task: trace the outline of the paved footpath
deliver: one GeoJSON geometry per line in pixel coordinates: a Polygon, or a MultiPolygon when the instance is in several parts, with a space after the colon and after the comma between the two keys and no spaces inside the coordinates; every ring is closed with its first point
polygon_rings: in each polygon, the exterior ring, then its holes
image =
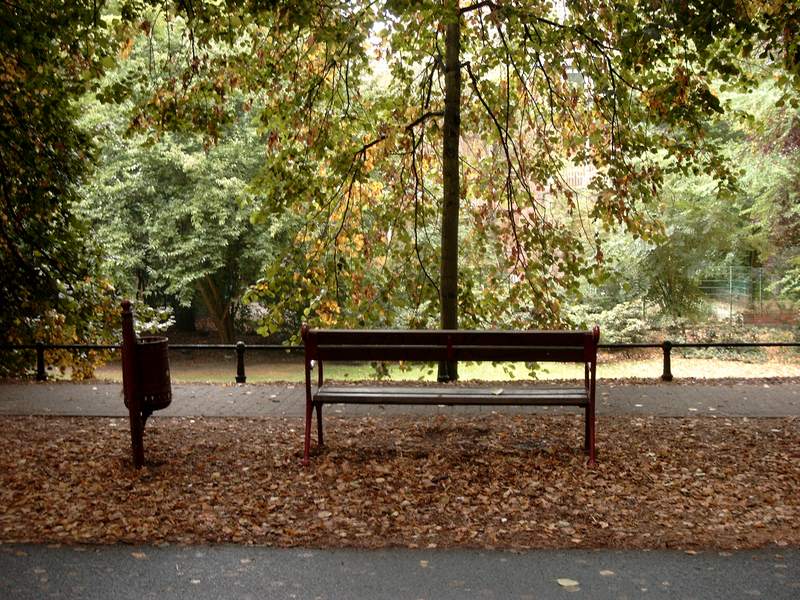
{"type": "MultiPolygon", "coordinates": [[[[695,382],[638,384],[598,383],[598,415],[710,416],[767,417],[800,416],[800,384],[796,380],[749,383],[743,380],[730,383],[695,382]]],[[[302,416],[304,412],[304,388],[302,384],[254,384],[232,385],[198,384],[174,384],[172,405],[158,414],[164,416],[302,416]]],[[[10,383],[0,384],[0,414],[15,415],[126,416],[120,383],[10,383]]],[[[425,414],[477,414],[495,411],[509,413],[547,413],[574,412],[575,409],[556,407],[457,407],[413,406],[337,405],[328,409],[327,414],[358,415],[425,414]]]]}
{"type": "MultiPolygon", "coordinates": [[[[547,550],[520,552],[461,550],[363,550],[272,549],[243,546],[137,547],[124,545],[67,547],[0,545],[0,600],[22,600],[46,598],[117,599],[326,599],[511,599],[606,598],[800,599],[800,549],[771,547],[757,551],[684,553],[677,551],[547,550]]],[[[764,382],[619,384],[604,382],[598,384],[598,414],[764,417],[800,416],[800,382],[789,380],[764,382]]],[[[304,388],[299,384],[261,384],[236,386],[175,384],[171,406],[159,414],[178,416],[302,416],[304,388]]],[[[55,415],[126,416],[119,383],[29,383],[0,385],[0,415],[55,415]]],[[[356,414],[470,414],[491,409],[470,407],[428,407],[332,406],[327,413],[356,414]]],[[[507,412],[560,412],[559,408],[511,409],[507,412]]]]}
{"type": "Polygon", "coordinates": [[[0,546],[0,598],[11,600],[36,600],[48,598],[99,600],[190,598],[196,600],[241,599],[409,600],[590,598],[594,600],[637,598],[670,599],[744,599],[795,600],[800,597],[800,550],[775,548],[731,553],[707,551],[692,555],[677,551],[545,551],[513,552],[465,550],[340,550],[274,549],[239,546],[192,547],[139,547],[118,545],[87,547],[0,546]]]}

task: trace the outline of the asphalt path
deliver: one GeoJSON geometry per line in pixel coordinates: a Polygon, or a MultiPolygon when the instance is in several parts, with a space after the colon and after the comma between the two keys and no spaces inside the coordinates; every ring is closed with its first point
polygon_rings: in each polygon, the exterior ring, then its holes
{"type": "Polygon", "coordinates": [[[700,552],[692,555],[677,551],[532,551],[517,553],[498,551],[458,550],[341,550],[275,549],[237,546],[141,547],[119,545],[86,547],[0,546],[0,597],[8,600],[73,599],[182,599],[202,600],[235,599],[339,599],[402,600],[591,598],[595,600],[637,598],[724,599],[728,600],[760,598],[775,600],[800,598],[800,550],[775,548],[736,552],[700,552]]]}
{"type": "MultiPolygon", "coordinates": [[[[599,382],[597,390],[597,411],[599,415],[618,415],[772,417],[800,416],[800,383],[793,379],[750,382],[743,380],[732,382],[702,382],[621,384],[613,382],[599,382]]],[[[208,384],[173,384],[173,400],[171,406],[160,412],[160,416],[282,416],[302,416],[304,412],[304,388],[302,384],[252,384],[230,385],[208,384]]],[[[46,382],[42,383],[0,383],[0,415],[54,415],[122,417],[127,415],[122,399],[121,383],[91,383],[46,382]]],[[[495,412],[512,413],[551,413],[572,412],[576,409],[559,407],[481,407],[393,406],[368,405],[333,405],[325,414],[354,415],[433,414],[475,414],[495,412]]]]}

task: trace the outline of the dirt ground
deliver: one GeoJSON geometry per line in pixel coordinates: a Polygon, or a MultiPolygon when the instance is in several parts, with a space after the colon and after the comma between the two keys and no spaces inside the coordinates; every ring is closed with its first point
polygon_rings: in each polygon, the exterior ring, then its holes
{"type": "Polygon", "coordinates": [[[598,466],[589,468],[581,451],[582,419],[574,416],[525,417],[493,415],[480,417],[327,419],[327,445],[305,469],[299,465],[302,436],[298,418],[223,419],[155,418],[148,424],[145,439],[148,466],[136,472],[129,464],[130,440],[126,420],[102,418],[0,417],[0,542],[91,543],[227,543],[319,547],[633,548],[731,549],[800,544],[800,419],[605,417],[598,419],[598,466]]]}

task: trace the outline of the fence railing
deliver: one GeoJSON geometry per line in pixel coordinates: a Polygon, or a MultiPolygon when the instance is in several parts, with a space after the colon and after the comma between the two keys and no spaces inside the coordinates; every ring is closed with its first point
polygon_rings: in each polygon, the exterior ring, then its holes
{"type": "MultiPolygon", "coordinates": [[[[241,341],[231,345],[221,344],[170,344],[168,349],[179,351],[195,350],[204,351],[226,351],[236,351],[237,363],[235,381],[239,383],[246,383],[245,362],[245,350],[264,351],[303,352],[303,346],[256,344],[248,345],[241,341]]],[[[10,351],[17,350],[36,350],[36,381],[43,381],[47,380],[45,354],[45,350],[66,350],[83,351],[94,350],[117,351],[121,350],[121,344],[46,344],[39,342],[35,344],[0,345],[0,350],[10,351]]]]}
{"type": "Polygon", "coordinates": [[[664,381],[672,381],[674,377],[671,370],[671,352],[673,348],[738,348],[761,347],[793,347],[800,348],[800,342],[717,342],[695,343],[673,342],[665,340],[660,343],[639,343],[599,344],[598,349],[654,349],[661,348],[663,357],[663,368],[661,378],[664,381]]]}
{"type": "MultiPolygon", "coordinates": [[[[672,381],[674,377],[671,370],[671,354],[673,348],[742,348],[765,347],[789,347],[800,348],[800,342],[696,342],[688,343],[665,340],[660,343],[609,343],[599,344],[598,348],[602,350],[647,349],[662,349],[663,367],[661,377],[662,381],[672,381]]],[[[184,351],[236,351],[236,383],[246,383],[245,358],[245,351],[303,352],[303,345],[256,344],[248,345],[240,341],[235,344],[179,344],[169,345],[169,350],[184,351]]],[[[43,381],[47,380],[45,354],[45,350],[72,350],[77,351],[100,350],[112,351],[122,349],[120,344],[47,344],[40,342],[33,344],[11,345],[0,345],[1,351],[36,350],[36,381],[43,381]]]]}

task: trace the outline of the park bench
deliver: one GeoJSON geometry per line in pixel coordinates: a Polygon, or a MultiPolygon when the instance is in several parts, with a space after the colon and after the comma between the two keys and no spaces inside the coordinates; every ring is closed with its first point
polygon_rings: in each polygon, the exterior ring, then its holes
{"type": "Polygon", "coordinates": [[[328,404],[463,405],[573,406],[585,409],[585,431],[584,450],[589,456],[589,464],[595,463],[595,383],[599,329],[596,325],[592,331],[477,331],[455,330],[348,330],[312,329],[304,325],[301,332],[305,350],[305,373],[306,399],[304,453],[303,464],[308,465],[310,455],[312,412],[316,411],[318,446],[323,446],[322,405],[328,404]],[[554,386],[493,388],[469,387],[447,384],[433,386],[393,385],[333,385],[325,382],[323,367],[324,361],[416,361],[420,362],[463,361],[569,362],[584,364],[584,385],[579,387],[554,386]],[[312,371],[315,365],[318,371],[317,386],[312,386],[312,371]]]}

